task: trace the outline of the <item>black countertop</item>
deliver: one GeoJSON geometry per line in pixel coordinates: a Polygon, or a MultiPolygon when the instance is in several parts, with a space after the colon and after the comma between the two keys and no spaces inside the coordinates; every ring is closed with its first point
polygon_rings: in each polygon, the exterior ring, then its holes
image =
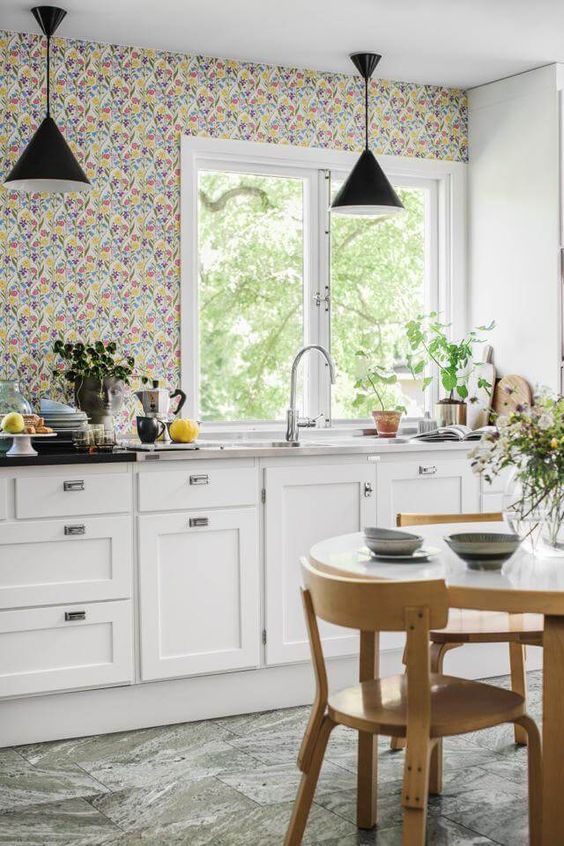
{"type": "Polygon", "coordinates": [[[35,456],[8,457],[4,454],[0,454],[0,469],[18,466],[68,465],[75,464],[87,465],[132,462],[136,461],[136,452],[120,450],[110,453],[99,452],[90,454],[77,451],[71,448],[67,450],[59,448],[55,449],[48,449],[44,448],[35,456]]]}

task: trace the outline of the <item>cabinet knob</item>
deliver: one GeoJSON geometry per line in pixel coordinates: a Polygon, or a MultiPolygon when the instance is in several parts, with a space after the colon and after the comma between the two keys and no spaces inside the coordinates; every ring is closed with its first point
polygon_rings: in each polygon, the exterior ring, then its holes
{"type": "Polygon", "coordinates": [[[209,525],[209,518],[205,517],[194,517],[189,519],[189,527],[205,527],[209,525]]]}
{"type": "Polygon", "coordinates": [[[65,492],[84,491],[85,489],[85,484],[84,480],[68,480],[63,482],[63,488],[65,492]]]}
{"type": "Polygon", "coordinates": [[[83,524],[79,524],[75,525],[64,525],[64,532],[65,536],[71,536],[86,535],[86,526],[83,524]]]}
{"type": "Polygon", "coordinates": [[[433,465],[419,465],[419,475],[434,475],[437,471],[437,467],[433,465]]]}
{"type": "Polygon", "coordinates": [[[373,486],[371,482],[365,482],[363,487],[364,495],[367,498],[371,496],[373,492],[373,486]]]}
{"type": "Polygon", "coordinates": [[[200,475],[189,475],[189,485],[209,485],[209,474],[202,474],[200,475]]]}
{"type": "Polygon", "coordinates": [[[64,617],[66,622],[81,621],[86,619],[86,611],[83,610],[79,611],[73,611],[65,612],[64,617]]]}

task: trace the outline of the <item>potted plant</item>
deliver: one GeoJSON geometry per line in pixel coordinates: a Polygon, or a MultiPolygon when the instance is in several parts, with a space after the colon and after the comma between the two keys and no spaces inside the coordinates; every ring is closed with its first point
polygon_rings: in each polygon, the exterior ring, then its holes
{"type": "Polygon", "coordinates": [[[126,357],[118,353],[116,343],[97,341],[91,344],[80,342],[69,343],[59,339],[54,342],[53,351],[62,358],[66,365],[65,370],[55,369],[54,376],[63,378],[72,384],[76,405],[88,415],[90,422],[103,425],[108,429],[113,428],[113,416],[123,407],[124,389],[133,373],[134,358],[130,356],[126,357]]]}
{"type": "MultiPolygon", "coordinates": [[[[376,400],[379,407],[371,411],[379,437],[395,437],[398,431],[402,414],[407,409],[402,405],[391,405],[386,387],[397,384],[398,375],[379,364],[371,364],[366,362],[362,373],[357,379],[354,386],[357,392],[352,406],[358,407],[365,406],[368,399],[376,400]]],[[[368,359],[367,354],[361,350],[356,353],[359,358],[368,359]]]]}
{"type": "MultiPolygon", "coordinates": [[[[496,326],[494,322],[487,326],[482,326],[470,331],[458,342],[450,341],[447,333],[450,325],[439,322],[437,311],[420,315],[406,324],[407,337],[410,347],[410,352],[407,357],[407,363],[415,379],[421,378],[421,386],[423,391],[433,382],[433,377],[424,375],[429,365],[435,365],[439,372],[441,384],[447,395],[439,400],[435,405],[435,416],[439,425],[466,424],[466,402],[469,393],[468,384],[471,375],[481,364],[473,360],[473,346],[477,343],[483,343],[485,339],[480,338],[478,333],[491,331],[496,326]]],[[[478,375],[477,386],[489,390],[493,387],[486,379],[478,375]]]]}

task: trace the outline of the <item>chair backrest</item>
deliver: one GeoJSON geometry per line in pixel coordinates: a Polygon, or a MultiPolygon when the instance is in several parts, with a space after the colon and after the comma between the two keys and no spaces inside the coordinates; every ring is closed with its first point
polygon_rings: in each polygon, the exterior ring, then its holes
{"type": "Polygon", "coordinates": [[[316,617],[338,625],[358,629],[365,634],[381,631],[406,631],[405,663],[408,683],[407,692],[407,741],[413,761],[423,760],[413,738],[429,735],[431,707],[430,678],[429,629],[445,627],[448,617],[448,601],[446,585],[443,580],[397,581],[340,578],[318,570],[302,557],[301,565],[304,587],[302,595],[316,680],[316,695],[313,722],[325,712],[328,695],[328,677],[316,617]]]}
{"type": "Polygon", "coordinates": [[[407,629],[406,608],[427,608],[430,628],[441,628],[446,625],[448,617],[448,598],[444,580],[392,581],[345,578],[325,573],[315,568],[303,558],[301,564],[304,587],[310,594],[315,615],[334,624],[363,631],[403,631],[407,629]]]}
{"type": "Polygon", "coordinates": [[[403,513],[398,513],[396,519],[396,526],[401,527],[420,525],[425,525],[472,522],[499,522],[503,521],[503,515],[498,512],[485,512],[481,513],[447,514],[403,513]]]}

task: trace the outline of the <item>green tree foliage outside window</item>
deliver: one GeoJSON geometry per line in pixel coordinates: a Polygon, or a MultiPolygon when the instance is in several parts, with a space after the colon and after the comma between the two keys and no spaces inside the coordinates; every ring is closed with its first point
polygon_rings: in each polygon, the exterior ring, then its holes
{"type": "Polygon", "coordinates": [[[200,408],[203,420],[282,419],[288,402],[289,374],[292,358],[303,343],[303,187],[301,179],[218,172],[199,172],[199,189],[200,408]]]}
{"type": "MultiPolygon", "coordinates": [[[[199,307],[200,329],[200,413],[203,420],[282,420],[288,403],[289,375],[292,358],[304,341],[304,192],[302,179],[285,176],[203,171],[199,172],[199,307]]],[[[347,418],[369,417],[372,408],[368,398],[365,407],[354,407],[359,364],[356,352],[360,349],[389,369],[405,358],[408,347],[404,325],[423,309],[425,262],[425,196],[422,190],[407,188],[398,191],[408,212],[391,219],[331,218],[331,345],[339,376],[333,392],[333,416],[347,418]]],[[[402,404],[401,382],[386,387],[391,407],[402,404]]]]}

